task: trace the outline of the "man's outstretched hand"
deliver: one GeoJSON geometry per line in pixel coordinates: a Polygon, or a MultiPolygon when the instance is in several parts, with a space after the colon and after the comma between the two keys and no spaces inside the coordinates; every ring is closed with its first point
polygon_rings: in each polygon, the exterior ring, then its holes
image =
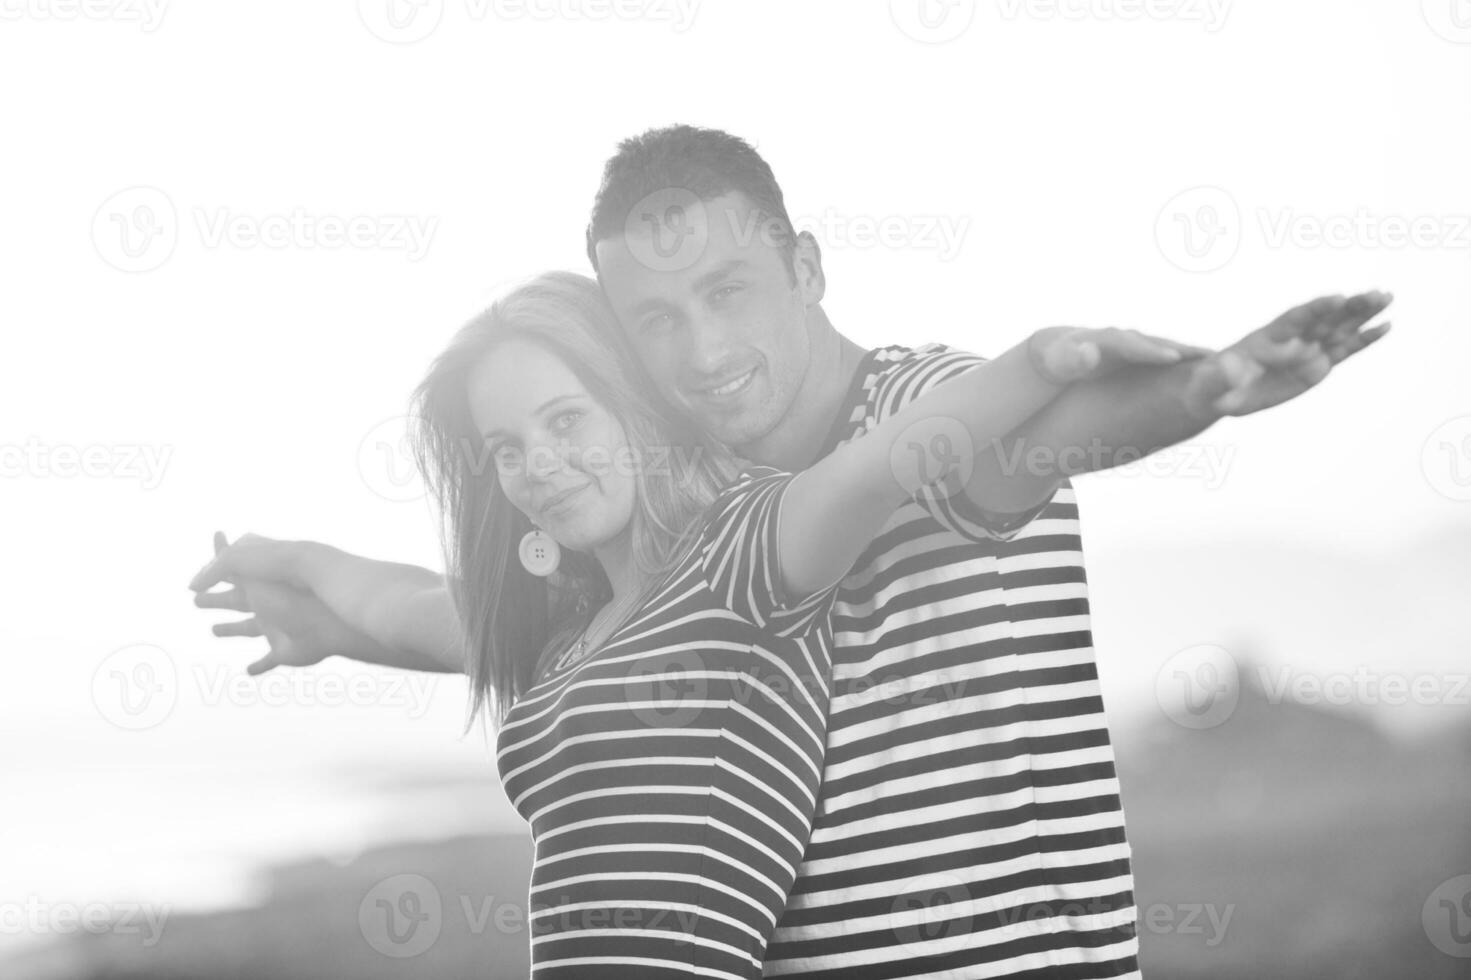
{"type": "Polygon", "coordinates": [[[1187,411],[1204,422],[1220,417],[1248,415],[1293,399],[1320,383],[1339,364],[1383,337],[1391,325],[1387,322],[1365,329],[1367,323],[1385,310],[1392,301],[1390,293],[1372,292],[1349,297],[1337,296],[1319,298],[1291,310],[1222,351],[1197,363],[1186,389],[1187,411]]]}

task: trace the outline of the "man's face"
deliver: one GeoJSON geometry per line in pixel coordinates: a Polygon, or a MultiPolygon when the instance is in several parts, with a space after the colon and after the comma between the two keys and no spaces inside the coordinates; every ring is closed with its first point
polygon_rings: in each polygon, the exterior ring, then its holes
{"type": "Polygon", "coordinates": [[[663,199],[653,196],[630,216],[625,231],[595,243],[602,286],[628,337],[661,395],[719,441],[736,448],[768,435],[785,416],[808,370],[809,350],[806,320],[807,299],[794,280],[779,239],[742,194],[733,193],[699,203],[685,192],[663,199]]]}

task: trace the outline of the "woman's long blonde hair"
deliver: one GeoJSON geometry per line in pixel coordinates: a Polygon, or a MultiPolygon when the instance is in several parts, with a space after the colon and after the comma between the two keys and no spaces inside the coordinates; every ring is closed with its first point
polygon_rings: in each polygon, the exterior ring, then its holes
{"type": "Polygon", "coordinates": [[[471,371],[502,342],[514,338],[536,342],[560,358],[624,429],[635,467],[636,496],[630,531],[632,551],[639,568],[650,579],[663,574],[682,555],[704,509],[736,474],[736,458],[692,424],[676,415],[654,392],[595,281],[569,272],[544,273],[512,291],[459,330],[414,392],[414,457],[440,509],[449,586],[463,629],[472,694],[471,721],[489,706],[497,726],[531,684],[539,656],[575,614],[611,592],[605,575],[593,555],[563,548],[559,571],[549,578],[534,577],[519,564],[518,543],[533,525],[502,492],[495,467],[469,411],[468,382],[471,371]]]}

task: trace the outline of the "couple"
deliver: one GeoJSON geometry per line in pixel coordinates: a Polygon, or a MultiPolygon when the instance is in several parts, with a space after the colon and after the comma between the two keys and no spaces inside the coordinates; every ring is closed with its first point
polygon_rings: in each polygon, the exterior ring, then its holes
{"type": "Polygon", "coordinates": [[[352,556],[324,545],[247,536],[226,547],[192,581],[198,605],[253,613],[215,634],[268,637],[272,649],[251,673],[340,655],[408,668],[467,672],[476,707],[496,719],[499,775],[536,841],[530,901],[535,976],[1093,977],[1137,975],[1132,883],[1118,785],[1094,667],[1076,504],[1066,477],[1175,444],[1225,416],[1254,413],[1300,395],[1386,331],[1365,326],[1390,303],[1384,294],[1324,298],[1292,310],[1218,354],[1124,330],[1043,329],[991,361],[936,345],[862,349],[836,331],[821,307],[826,285],[817,241],[793,229],[771,169],[746,142],[721,132],[676,125],[626,140],[606,166],[586,238],[597,280],[554,272],[513,291],[455,335],[415,393],[418,461],[446,517],[447,574],[352,556]],[[1057,465],[1007,468],[1006,460],[1042,458],[1057,465]]]}

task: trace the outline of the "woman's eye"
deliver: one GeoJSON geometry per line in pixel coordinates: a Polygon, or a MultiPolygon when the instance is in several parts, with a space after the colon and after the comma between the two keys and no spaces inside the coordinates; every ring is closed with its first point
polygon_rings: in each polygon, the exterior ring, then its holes
{"type": "Polygon", "coordinates": [[[554,421],[554,427],[560,432],[566,432],[573,428],[581,418],[583,413],[577,410],[571,410],[559,414],[554,421]]]}
{"type": "Polygon", "coordinates": [[[493,447],[491,451],[492,456],[497,465],[503,468],[514,466],[519,457],[519,450],[513,445],[503,443],[493,447]]]}

